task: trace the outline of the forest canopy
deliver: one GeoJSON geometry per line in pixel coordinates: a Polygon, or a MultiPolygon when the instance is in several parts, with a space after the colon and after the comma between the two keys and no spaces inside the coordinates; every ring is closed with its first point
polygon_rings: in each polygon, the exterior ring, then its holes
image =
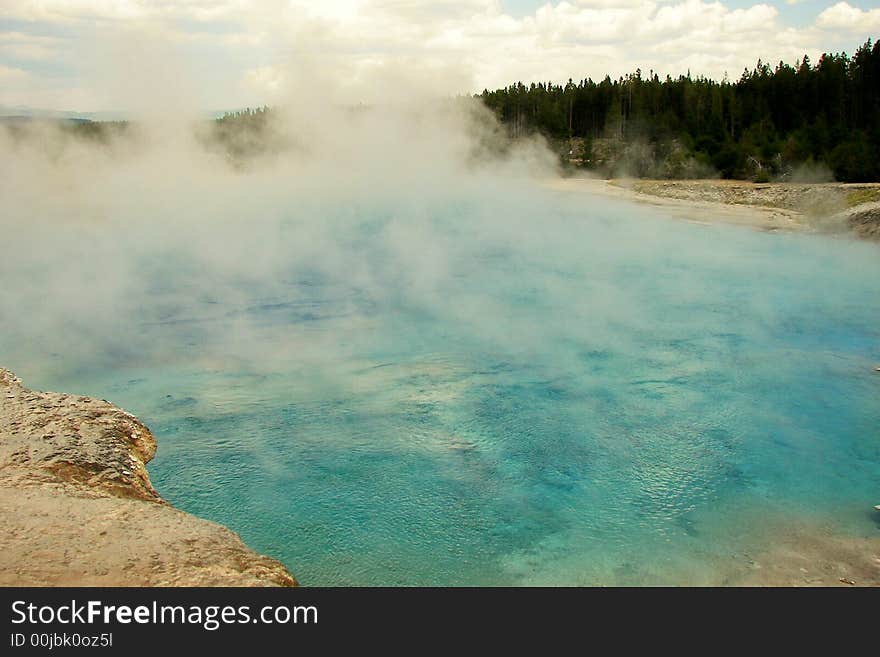
{"type": "Polygon", "coordinates": [[[566,162],[615,175],[663,177],[696,177],[714,172],[728,178],[791,179],[806,171],[847,182],[880,181],[880,45],[869,40],[850,55],[824,53],[814,65],[807,56],[791,65],[780,61],[775,68],[760,60],[752,70],[746,69],[737,81],[692,77],[690,73],[674,78],[640,70],[617,79],[568,81],[564,86],[550,82],[525,85],[519,82],[495,91],[484,90],[479,96],[496,115],[514,138],[538,132],[555,144],[566,162]]]}

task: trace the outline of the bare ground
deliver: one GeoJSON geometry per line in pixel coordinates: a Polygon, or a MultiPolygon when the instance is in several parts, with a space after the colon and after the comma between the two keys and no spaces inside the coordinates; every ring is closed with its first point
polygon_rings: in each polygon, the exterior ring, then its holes
{"type": "Polygon", "coordinates": [[[856,235],[865,239],[880,240],[880,183],[755,183],[744,181],[719,180],[606,180],[587,178],[567,178],[549,183],[552,188],[567,191],[584,191],[659,207],[673,216],[702,223],[721,222],[746,225],[765,230],[793,230],[856,235]]]}

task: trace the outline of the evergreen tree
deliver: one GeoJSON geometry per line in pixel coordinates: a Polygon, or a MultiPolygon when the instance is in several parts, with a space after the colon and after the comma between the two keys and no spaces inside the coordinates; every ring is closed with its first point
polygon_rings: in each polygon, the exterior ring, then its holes
{"type": "Polygon", "coordinates": [[[514,138],[538,132],[559,143],[581,138],[589,144],[599,139],[614,140],[623,144],[648,142],[655,150],[671,152],[683,146],[694,159],[710,163],[725,177],[764,177],[770,174],[784,178],[792,168],[803,162],[826,163],[839,181],[880,180],[880,45],[869,40],[850,57],[845,53],[825,53],[814,66],[806,55],[792,66],[781,61],[774,67],[759,59],[754,68],[745,70],[736,82],[685,75],[661,80],[655,71],[644,77],[641,69],[613,81],[608,75],[600,82],[569,79],[565,86],[546,81],[526,87],[522,82],[494,91],[485,90],[479,97],[492,109],[514,138]]]}

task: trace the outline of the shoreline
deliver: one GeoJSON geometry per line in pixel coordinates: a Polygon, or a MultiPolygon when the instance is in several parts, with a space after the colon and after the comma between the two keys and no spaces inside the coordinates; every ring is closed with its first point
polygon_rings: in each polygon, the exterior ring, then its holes
{"type": "Polygon", "coordinates": [[[152,486],[145,466],[155,455],[156,442],[149,429],[137,418],[105,401],[61,393],[35,391],[25,387],[11,371],[0,368],[0,526],[0,586],[297,586],[296,580],[281,562],[250,550],[234,532],[219,524],[183,512],[162,499],[152,486]]]}
{"type": "Polygon", "coordinates": [[[851,184],[833,183],[753,183],[745,181],[713,180],[679,180],[607,179],[584,177],[571,177],[545,181],[544,186],[555,191],[570,193],[584,193],[651,206],[662,210],[673,217],[700,224],[724,223],[749,227],[770,232],[775,231],[809,232],[856,237],[872,241],[880,240],[880,183],[851,184]]]}
{"type": "Polygon", "coordinates": [[[751,587],[880,587],[880,538],[852,536],[835,532],[831,527],[794,524],[781,528],[764,549],[757,554],[745,554],[745,564],[732,571],[730,575],[722,580],[722,585],[751,587]]]}

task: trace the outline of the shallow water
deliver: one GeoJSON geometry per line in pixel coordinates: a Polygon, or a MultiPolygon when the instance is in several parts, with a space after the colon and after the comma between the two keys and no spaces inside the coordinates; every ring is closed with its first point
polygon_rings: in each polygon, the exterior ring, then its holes
{"type": "MultiPolygon", "coordinates": [[[[307,585],[490,584],[650,584],[714,582],[729,561],[766,541],[766,527],[748,520],[751,514],[810,518],[857,536],[877,535],[869,509],[880,501],[880,365],[880,248],[843,239],[684,223],[623,203],[533,193],[531,203],[503,202],[496,210],[472,199],[430,204],[413,217],[374,206],[328,215],[320,243],[332,245],[332,258],[298,257],[233,281],[169,254],[161,264],[141,262],[144,284],[113,321],[124,340],[105,349],[65,349],[65,332],[49,328],[29,338],[0,335],[0,354],[29,386],[105,397],[142,417],[158,438],[159,454],[149,467],[155,486],[173,505],[233,527],[252,548],[279,558],[307,585]]],[[[271,239],[283,245],[298,239],[304,218],[279,220],[271,239]]]]}

